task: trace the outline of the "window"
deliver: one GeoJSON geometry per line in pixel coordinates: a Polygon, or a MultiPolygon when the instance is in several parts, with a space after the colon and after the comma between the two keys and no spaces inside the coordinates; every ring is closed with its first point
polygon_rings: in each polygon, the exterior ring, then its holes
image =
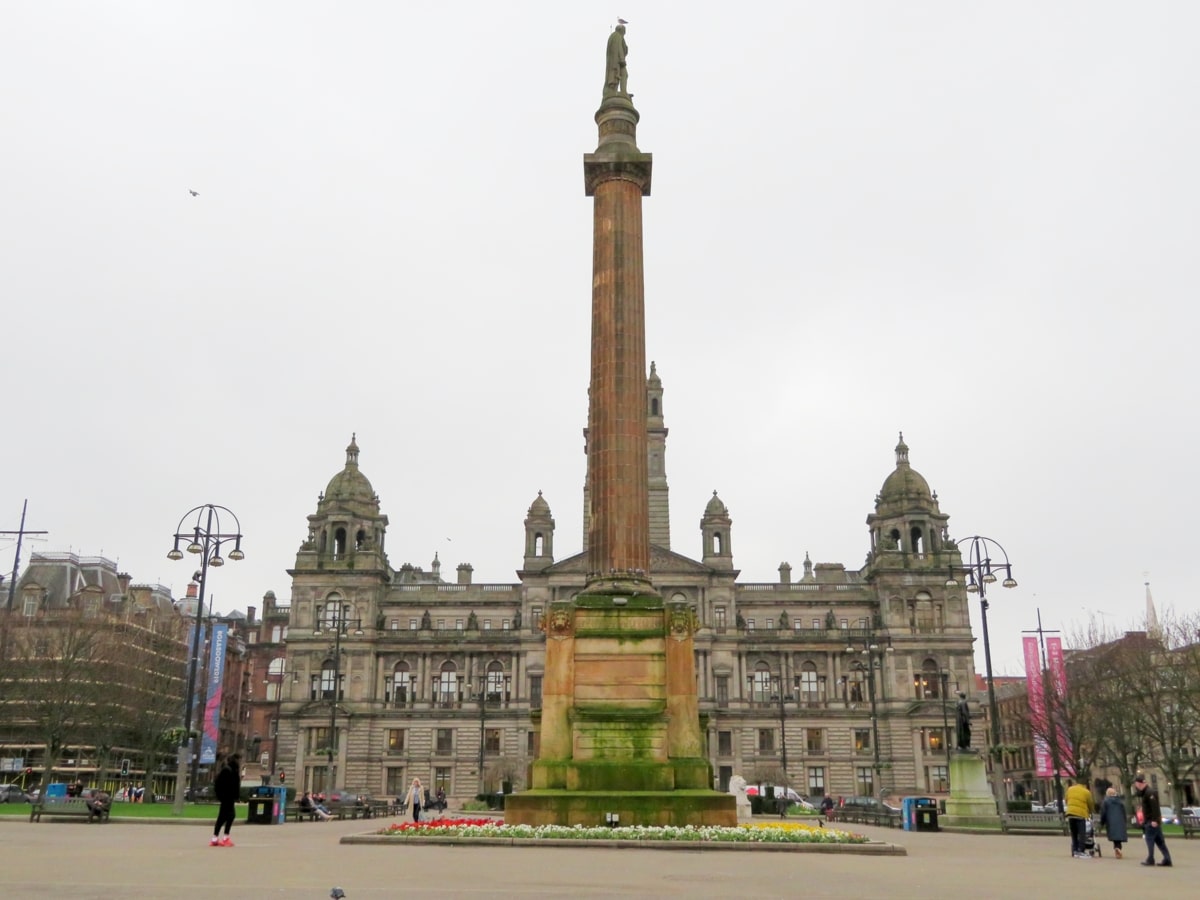
{"type": "Polygon", "coordinates": [[[751,678],[751,700],[756,704],[765,705],[770,704],[772,695],[772,676],[766,663],[759,663],[751,678]]]}
{"type": "Polygon", "coordinates": [[[397,664],[393,672],[389,699],[395,706],[402,707],[410,705],[414,699],[415,689],[415,677],[411,672],[408,663],[402,662],[397,664]]]}
{"type": "Polygon", "coordinates": [[[531,610],[531,627],[533,631],[537,631],[541,630],[542,606],[534,606],[531,610]]]}
{"type": "Polygon", "coordinates": [[[445,619],[439,618],[436,623],[437,630],[441,631],[445,630],[445,619]]]}
{"type": "Polygon", "coordinates": [[[748,618],[746,628],[747,631],[755,631],[755,618],[748,618]]]}
{"type": "Polygon", "coordinates": [[[855,753],[868,753],[871,749],[871,733],[870,729],[854,729],[853,736],[853,742],[855,753]]]}
{"type": "Polygon", "coordinates": [[[492,628],[492,623],[490,619],[484,619],[483,622],[482,629],[485,631],[490,631],[492,628]]]}
{"type": "Polygon", "coordinates": [[[809,706],[817,706],[822,699],[820,692],[820,683],[815,664],[806,661],[802,666],[799,678],[800,698],[803,703],[809,706]]]}
{"type": "Polygon", "coordinates": [[[506,618],[502,620],[502,624],[501,628],[506,631],[510,629],[511,625],[510,624],[510,620],[506,618]]]}
{"type": "Polygon", "coordinates": [[[821,795],[825,794],[825,771],[824,767],[809,767],[807,771],[808,781],[808,791],[810,796],[821,795]]]}
{"type": "Polygon", "coordinates": [[[854,703],[859,703],[864,702],[866,673],[859,663],[855,663],[854,667],[851,671],[849,678],[848,695],[849,702],[854,703]]]}
{"type": "Polygon", "coordinates": [[[307,738],[306,751],[309,753],[315,753],[327,751],[329,746],[329,731],[328,727],[311,727],[307,729],[307,738]]]}
{"type": "Polygon", "coordinates": [[[530,706],[534,709],[540,709],[542,706],[542,675],[530,675],[530,706]]]}
{"type": "Polygon", "coordinates": [[[937,699],[940,695],[940,675],[938,663],[933,658],[926,658],[922,664],[921,671],[914,678],[914,694],[917,699],[937,699]]]}
{"type": "Polygon", "coordinates": [[[509,698],[508,693],[509,679],[505,677],[502,664],[494,660],[487,668],[485,689],[486,701],[492,704],[498,704],[507,702],[509,698]]]}
{"type": "Polygon", "coordinates": [[[715,628],[718,633],[725,633],[727,628],[727,615],[725,606],[716,606],[714,609],[714,624],[715,628]]]}
{"type": "Polygon", "coordinates": [[[768,617],[765,621],[765,626],[766,630],[774,630],[776,623],[775,619],[768,617]]]}
{"type": "Polygon", "coordinates": [[[456,706],[460,698],[457,674],[455,665],[451,662],[445,662],[442,667],[440,674],[434,677],[434,693],[435,705],[443,708],[456,706]]]}
{"type": "Polygon", "coordinates": [[[418,618],[410,618],[409,623],[409,630],[415,631],[418,630],[418,618]]]}
{"type": "Polygon", "coordinates": [[[451,767],[435,767],[434,772],[434,782],[432,790],[434,794],[440,789],[448,796],[451,792],[451,767]]]}
{"type": "Polygon", "coordinates": [[[758,731],[758,752],[762,754],[770,754],[774,753],[775,747],[775,731],[771,728],[760,728],[758,731]]]}
{"type": "Polygon", "coordinates": [[[344,688],[345,676],[336,672],[333,659],[328,659],[323,662],[319,677],[314,675],[314,682],[318,682],[317,688],[312,699],[333,700],[344,700],[344,688]],[[336,682],[337,692],[335,698],[335,683],[336,682]]]}
{"type": "Polygon", "coordinates": [[[923,729],[923,745],[925,750],[932,753],[945,751],[945,738],[943,728],[938,728],[929,728],[923,729]]]}
{"type": "Polygon", "coordinates": [[[458,631],[464,631],[464,619],[458,618],[455,623],[455,629],[458,631]]]}
{"type": "Polygon", "coordinates": [[[387,752],[392,753],[399,753],[404,751],[405,747],[405,729],[389,729],[387,732],[387,752]]]}
{"type": "Polygon", "coordinates": [[[724,757],[728,757],[733,755],[732,750],[732,731],[718,731],[718,755],[724,757]]]}
{"type": "Polygon", "coordinates": [[[271,642],[276,643],[280,642],[283,638],[283,631],[281,626],[277,625],[272,627],[271,632],[271,642]]]}
{"type": "Polygon", "coordinates": [[[798,632],[802,630],[802,621],[798,618],[793,621],[794,631],[798,632]]]}
{"type": "Polygon", "coordinates": [[[728,708],[729,704],[729,676],[720,675],[715,678],[716,694],[716,703],[719,708],[728,708]]]}
{"type": "Polygon", "coordinates": [[[485,754],[489,756],[496,756],[500,755],[502,742],[501,729],[497,728],[487,728],[485,731],[484,744],[485,754]]]}
{"type": "Polygon", "coordinates": [[[822,630],[822,623],[820,618],[812,618],[812,630],[817,631],[822,630]]]}
{"type": "Polygon", "coordinates": [[[532,758],[536,758],[540,750],[540,733],[530,730],[527,734],[527,755],[532,758]]]}
{"type": "Polygon", "coordinates": [[[806,749],[811,754],[820,754],[824,752],[824,730],[820,728],[805,728],[806,738],[806,749]]]}
{"type": "Polygon", "coordinates": [[[390,630],[395,631],[400,630],[400,620],[397,618],[392,618],[390,621],[390,630]]]}
{"type": "Polygon", "coordinates": [[[948,768],[943,765],[935,765],[925,767],[926,777],[928,788],[931,792],[949,792],[949,787],[948,768]]]}
{"type": "Polygon", "coordinates": [[[386,768],[386,783],[385,792],[390,795],[397,796],[403,796],[409,785],[405,777],[405,768],[398,766],[394,766],[386,768]]]}
{"type": "Polygon", "coordinates": [[[28,592],[23,599],[23,615],[27,617],[31,617],[35,616],[38,610],[38,598],[36,594],[32,592],[28,592]]]}
{"type": "Polygon", "coordinates": [[[437,755],[446,756],[453,754],[453,729],[447,728],[438,728],[436,731],[436,738],[435,751],[437,755]]]}
{"type": "Polygon", "coordinates": [[[874,790],[873,773],[871,767],[856,767],[856,790],[858,795],[863,796],[874,796],[874,790]]]}
{"type": "Polygon", "coordinates": [[[307,790],[318,792],[322,792],[331,787],[328,783],[328,769],[326,765],[315,765],[306,767],[305,773],[306,773],[305,781],[307,790]]]}

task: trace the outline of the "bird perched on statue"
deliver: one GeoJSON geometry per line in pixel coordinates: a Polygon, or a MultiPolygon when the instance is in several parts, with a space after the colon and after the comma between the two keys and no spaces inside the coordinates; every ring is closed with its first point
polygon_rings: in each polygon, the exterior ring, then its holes
{"type": "Polygon", "coordinates": [[[618,18],[618,24],[623,25],[628,24],[628,21],[622,18],[618,18]]]}
{"type": "Polygon", "coordinates": [[[194,190],[190,189],[189,190],[189,194],[194,197],[198,196],[198,192],[194,190]]]}

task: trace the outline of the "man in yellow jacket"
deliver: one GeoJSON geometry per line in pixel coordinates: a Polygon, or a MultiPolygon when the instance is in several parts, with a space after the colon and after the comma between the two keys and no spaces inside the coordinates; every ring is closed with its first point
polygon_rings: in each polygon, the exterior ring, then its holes
{"type": "Polygon", "coordinates": [[[1072,853],[1075,858],[1090,859],[1090,855],[1085,851],[1086,833],[1086,824],[1095,810],[1095,801],[1088,786],[1074,779],[1065,793],[1065,810],[1071,834],[1072,853]]]}

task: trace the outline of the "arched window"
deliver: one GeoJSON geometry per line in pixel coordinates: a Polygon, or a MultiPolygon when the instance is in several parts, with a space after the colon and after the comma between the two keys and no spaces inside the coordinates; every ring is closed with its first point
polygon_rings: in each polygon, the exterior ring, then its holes
{"type": "Polygon", "coordinates": [[[773,680],[768,664],[760,661],[751,677],[751,699],[754,704],[770,705],[772,697],[773,680]]]}
{"type": "Polygon", "coordinates": [[[390,698],[396,707],[405,707],[410,705],[414,699],[415,687],[413,681],[415,676],[411,672],[409,664],[405,662],[399,662],[394,668],[390,688],[390,698]]]}
{"type": "Polygon", "coordinates": [[[317,619],[321,630],[332,630],[348,621],[350,612],[350,604],[344,604],[342,595],[336,592],[328,595],[322,605],[318,607],[317,619]]]}
{"type": "Polygon", "coordinates": [[[338,527],[335,533],[334,540],[334,559],[343,559],[346,554],[347,533],[345,527],[338,527]]]}
{"type": "Polygon", "coordinates": [[[333,659],[327,659],[322,663],[320,674],[319,699],[326,700],[343,700],[344,676],[336,671],[333,659]]]}
{"type": "Polygon", "coordinates": [[[722,554],[723,539],[720,532],[713,532],[713,554],[718,556],[722,554]]]}
{"type": "Polygon", "coordinates": [[[503,669],[503,665],[498,661],[493,661],[487,666],[485,688],[486,702],[490,704],[496,704],[507,702],[508,698],[507,681],[503,669]]]}
{"type": "Polygon", "coordinates": [[[811,662],[806,662],[802,665],[799,677],[800,689],[800,699],[805,705],[812,706],[818,705],[822,699],[820,695],[820,684],[815,664],[811,662]]]}
{"type": "Polygon", "coordinates": [[[285,671],[285,657],[278,657],[271,660],[268,667],[268,675],[277,678],[282,677],[285,671]]]}
{"type": "Polygon", "coordinates": [[[434,688],[434,697],[436,706],[447,707],[457,706],[460,699],[457,669],[453,662],[447,661],[443,665],[439,673],[435,675],[434,688]]]}
{"type": "Polygon", "coordinates": [[[926,658],[922,664],[921,670],[914,678],[915,695],[917,699],[938,699],[940,695],[940,669],[938,663],[933,658],[926,658]]]}
{"type": "Polygon", "coordinates": [[[924,550],[922,529],[918,526],[913,526],[910,531],[910,544],[911,552],[918,555],[923,554],[924,550]]]}
{"type": "Polygon", "coordinates": [[[365,530],[359,529],[356,534],[355,541],[355,550],[361,550],[365,546],[366,540],[365,530]]]}
{"type": "Polygon", "coordinates": [[[651,415],[657,417],[659,414],[659,400],[656,398],[651,398],[651,415]]]}
{"type": "Polygon", "coordinates": [[[863,702],[866,694],[865,686],[866,682],[866,672],[861,663],[855,661],[849,674],[848,689],[848,701],[854,703],[859,703],[863,702]]]}
{"type": "Polygon", "coordinates": [[[534,537],[534,555],[539,557],[543,555],[544,538],[542,533],[536,533],[534,537]]]}

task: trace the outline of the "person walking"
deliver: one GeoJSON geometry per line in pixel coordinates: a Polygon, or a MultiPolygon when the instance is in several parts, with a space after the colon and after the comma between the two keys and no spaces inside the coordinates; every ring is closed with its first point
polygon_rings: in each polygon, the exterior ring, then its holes
{"type": "Polygon", "coordinates": [[[1109,787],[1106,792],[1106,796],[1102,804],[1100,814],[1100,825],[1113,845],[1115,857],[1119,859],[1123,858],[1122,849],[1123,844],[1128,841],[1127,826],[1128,819],[1125,806],[1122,798],[1114,787],[1109,787]]]}
{"type": "Polygon", "coordinates": [[[1155,846],[1161,851],[1162,859],[1157,865],[1167,867],[1172,866],[1171,857],[1162,832],[1161,809],[1157,790],[1148,785],[1144,775],[1140,774],[1134,780],[1134,792],[1141,798],[1141,805],[1139,819],[1143,829],[1143,834],[1148,850],[1147,858],[1141,862],[1143,866],[1155,866],[1154,856],[1155,846]]]}
{"type": "Polygon", "coordinates": [[[219,803],[219,809],[210,846],[234,847],[230,837],[230,830],[235,817],[235,803],[239,799],[241,783],[240,772],[240,757],[236,754],[230,755],[214,781],[214,794],[219,803]],[[224,837],[220,836],[222,825],[224,829],[224,837]]]}
{"type": "Polygon", "coordinates": [[[1070,829],[1073,858],[1088,859],[1092,858],[1086,851],[1086,832],[1087,822],[1095,810],[1095,803],[1090,788],[1077,780],[1071,780],[1065,795],[1067,821],[1070,829]]]}
{"type": "Polygon", "coordinates": [[[411,806],[414,823],[419,822],[420,818],[420,814],[424,798],[424,792],[419,778],[414,777],[410,786],[408,793],[408,801],[411,806]]]}

